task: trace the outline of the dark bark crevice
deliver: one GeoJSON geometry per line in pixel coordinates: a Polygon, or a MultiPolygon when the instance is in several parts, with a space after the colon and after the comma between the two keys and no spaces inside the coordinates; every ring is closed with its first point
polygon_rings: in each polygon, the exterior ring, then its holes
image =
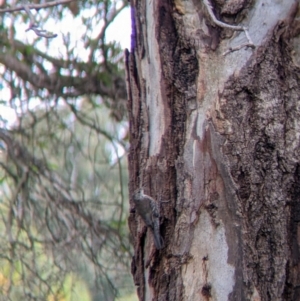
{"type": "MultiPolygon", "coordinates": [[[[180,43],[173,15],[173,9],[170,1],[161,1],[156,4],[157,13],[156,30],[157,39],[159,44],[162,75],[161,92],[164,106],[166,131],[162,138],[160,154],[150,158],[147,150],[141,148],[141,143],[149,129],[149,119],[145,102],[146,98],[146,83],[141,81],[140,66],[136,66],[137,75],[127,67],[130,82],[137,76],[141,84],[138,88],[140,95],[129,93],[129,108],[131,140],[131,147],[129,157],[130,189],[131,193],[142,181],[147,193],[162,202],[160,207],[161,215],[161,232],[167,247],[161,251],[151,254],[149,266],[149,279],[147,284],[155,288],[156,298],[160,300],[179,300],[183,294],[183,288],[180,270],[185,261],[180,258],[176,261],[172,249],[174,233],[177,214],[175,202],[181,196],[179,190],[183,188],[176,185],[181,171],[176,162],[179,162],[184,150],[185,128],[187,116],[187,101],[193,101],[196,97],[195,81],[198,73],[198,62],[193,46],[180,43]],[[132,111],[138,101],[140,110],[132,111]],[[194,91],[192,96],[190,90],[194,91]],[[136,156],[138,153],[138,161],[136,156]]],[[[146,22],[143,17],[146,8],[141,4],[133,3],[135,19],[136,39],[134,52],[130,55],[131,59],[147,57],[148,53],[147,46],[142,40],[146,38],[144,34],[146,22]]],[[[142,278],[144,272],[137,260],[140,248],[145,248],[145,241],[139,241],[137,230],[137,220],[134,213],[129,219],[130,229],[135,238],[135,254],[132,271],[135,279],[142,278]]],[[[139,287],[138,292],[140,300],[145,300],[145,291],[139,287]]]]}
{"type": "MultiPolygon", "coordinates": [[[[185,294],[186,281],[190,275],[185,273],[183,268],[199,266],[199,258],[192,257],[190,251],[204,241],[199,226],[207,216],[214,233],[224,231],[226,246],[220,252],[227,258],[228,270],[234,269],[235,281],[233,291],[228,287],[229,300],[282,300],[297,300],[299,283],[299,267],[297,262],[300,252],[298,221],[298,176],[299,154],[297,133],[299,129],[296,121],[300,119],[298,98],[300,94],[299,69],[293,63],[290,40],[293,35],[288,33],[294,18],[280,22],[269,35],[262,45],[258,47],[243,68],[228,79],[219,95],[218,107],[207,120],[203,122],[203,108],[214,101],[202,96],[209,87],[203,82],[208,68],[206,59],[214,59],[217,55],[216,49],[225,30],[209,25],[201,3],[196,4],[200,21],[206,23],[206,32],[199,30],[196,44],[185,36],[184,17],[172,7],[172,1],[160,1],[155,4],[155,25],[161,65],[160,84],[162,103],[164,114],[164,131],[159,152],[150,157],[147,142],[150,127],[153,117],[146,103],[149,86],[141,72],[141,58],[147,59],[150,65],[153,58],[148,57],[149,46],[146,41],[149,37],[145,36],[146,24],[144,3],[133,1],[137,42],[131,55],[136,73],[129,69],[129,77],[140,83],[133,85],[137,91],[129,95],[131,146],[129,157],[130,193],[142,183],[149,194],[161,203],[161,232],[167,246],[159,252],[152,249],[146,254],[146,250],[152,246],[134,213],[129,218],[130,229],[135,239],[135,256],[133,262],[133,272],[135,279],[145,279],[144,285],[153,289],[154,300],[181,300],[185,294]],[[147,264],[141,263],[141,256],[147,256],[147,264]]],[[[216,296],[216,285],[201,278],[205,273],[200,267],[196,274],[199,278],[199,296],[216,296]]],[[[241,0],[236,9],[241,12],[253,2],[241,0]]],[[[200,254],[207,258],[207,268],[217,268],[210,262],[210,254],[200,254]]],[[[138,288],[141,301],[145,299],[145,289],[138,288]]]]}
{"type": "Polygon", "coordinates": [[[260,47],[240,73],[238,77],[230,77],[220,98],[226,100],[221,108],[224,118],[231,124],[233,131],[227,134],[223,133],[226,138],[226,143],[223,147],[223,151],[227,156],[232,177],[238,188],[237,192],[240,211],[245,221],[243,228],[243,258],[245,268],[244,275],[250,280],[247,284],[250,293],[254,286],[258,289],[262,300],[278,300],[281,291],[283,300],[297,300],[299,266],[295,261],[295,254],[299,253],[299,243],[297,233],[298,223],[295,219],[299,201],[298,191],[289,187],[295,187],[298,180],[296,171],[300,159],[298,147],[292,141],[298,141],[296,133],[299,130],[295,121],[300,119],[299,103],[300,85],[298,81],[300,70],[293,64],[289,42],[284,36],[285,31],[289,30],[287,25],[283,31],[281,22],[274,31],[273,36],[260,47]]]}

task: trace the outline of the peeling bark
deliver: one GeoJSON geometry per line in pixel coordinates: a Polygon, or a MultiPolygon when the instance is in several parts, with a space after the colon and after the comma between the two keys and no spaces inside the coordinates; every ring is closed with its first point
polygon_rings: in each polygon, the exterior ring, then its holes
{"type": "Polygon", "coordinates": [[[299,38],[299,7],[295,1],[229,1],[225,4],[219,1],[214,2],[216,17],[231,3],[231,14],[227,13],[227,22],[238,22],[247,27],[256,49],[241,48],[236,51],[227,51],[246,42],[247,38],[244,33],[220,28],[214,24],[201,1],[177,1],[132,1],[133,32],[131,52],[126,54],[127,65],[131,146],[129,155],[130,177],[129,189],[131,193],[142,184],[145,188],[145,193],[156,199],[160,204],[162,235],[167,246],[159,251],[155,249],[151,234],[134,210],[133,203],[129,224],[134,239],[135,253],[132,264],[132,270],[140,300],[300,300],[299,284],[300,208],[299,191],[300,169],[299,161],[300,79],[298,42],[299,38]]]}

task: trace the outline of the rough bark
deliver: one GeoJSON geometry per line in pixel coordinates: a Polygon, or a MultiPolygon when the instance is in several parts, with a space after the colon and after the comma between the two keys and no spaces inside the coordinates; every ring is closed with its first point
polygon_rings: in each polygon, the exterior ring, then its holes
{"type": "Polygon", "coordinates": [[[299,8],[296,1],[216,1],[212,3],[217,19],[231,24],[246,25],[256,48],[238,47],[248,41],[244,33],[221,28],[214,24],[202,1],[162,1],[132,1],[133,32],[131,52],[126,54],[127,64],[131,146],[129,155],[130,177],[130,193],[143,184],[145,191],[160,203],[162,235],[167,246],[162,250],[156,251],[150,232],[135,212],[133,204],[129,224],[134,239],[135,253],[132,264],[132,270],[140,300],[300,300],[300,264],[300,202],[299,127],[300,113],[299,98],[300,92],[299,45],[299,8]]]}

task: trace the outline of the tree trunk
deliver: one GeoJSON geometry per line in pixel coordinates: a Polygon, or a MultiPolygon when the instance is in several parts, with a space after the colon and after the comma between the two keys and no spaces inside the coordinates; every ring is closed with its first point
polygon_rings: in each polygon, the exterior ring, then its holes
{"type": "Polygon", "coordinates": [[[165,245],[160,251],[155,248],[152,234],[135,210],[132,200],[129,224],[134,240],[134,253],[132,271],[140,300],[215,300],[220,301],[239,300],[300,300],[300,140],[300,83],[299,8],[297,2],[292,0],[227,0],[211,1],[212,9],[208,0],[173,0],[141,1],[131,0],[133,31],[131,52],[126,52],[131,144],[129,156],[130,195],[140,186],[159,203],[161,232],[165,245]],[[217,20],[237,26],[234,31],[217,20]],[[245,25],[249,31],[242,30],[245,25]]]}

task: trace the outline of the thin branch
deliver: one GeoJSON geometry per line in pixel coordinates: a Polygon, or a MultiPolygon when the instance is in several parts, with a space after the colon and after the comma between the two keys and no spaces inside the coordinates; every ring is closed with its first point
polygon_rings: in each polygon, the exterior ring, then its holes
{"type": "Polygon", "coordinates": [[[217,25],[223,28],[227,28],[238,31],[244,31],[246,27],[231,25],[223,22],[217,19],[214,14],[212,5],[211,4],[209,1],[210,0],[203,0],[203,2],[213,22],[217,25]]]}
{"type": "Polygon", "coordinates": [[[236,47],[231,47],[226,51],[222,54],[224,56],[232,52],[237,51],[245,47],[245,48],[249,48],[247,47],[254,49],[255,47],[254,45],[249,43],[244,43],[246,44],[242,44],[236,47]]]}
{"type": "Polygon", "coordinates": [[[22,11],[24,10],[27,14],[29,18],[30,22],[29,28],[25,31],[33,30],[37,36],[46,38],[48,39],[57,37],[57,34],[54,34],[43,29],[40,29],[37,23],[36,22],[34,17],[30,10],[32,9],[36,9],[37,10],[43,8],[47,8],[55,6],[62,4],[68,3],[75,0],[65,0],[55,1],[43,4],[40,4],[30,5],[26,3],[26,0],[24,0],[22,6],[14,7],[6,9],[0,9],[0,13],[13,12],[18,11],[22,11]]]}
{"type": "Polygon", "coordinates": [[[88,126],[89,128],[94,129],[97,133],[102,135],[108,139],[113,145],[114,141],[115,141],[119,144],[125,148],[125,144],[121,140],[117,139],[112,136],[107,132],[106,131],[101,129],[94,123],[89,122],[88,120],[84,118],[83,114],[76,110],[75,106],[66,101],[65,102],[82,125],[88,126]]]}
{"type": "Polygon", "coordinates": [[[251,43],[253,47],[254,46],[253,48],[255,48],[254,43],[253,43],[249,33],[247,29],[245,27],[244,31],[247,38],[249,42],[250,45],[251,43]]]}
{"type": "Polygon", "coordinates": [[[30,10],[28,5],[26,2],[26,0],[23,0],[23,6],[30,20],[30,24],[28,29],[25,31],[33,30],[37,36],[43,37],[46,38],[53,38],[57,36],[57,34],[53,34],[46,31],[42,29],[39,29],[34,17],[30,10]]]}
{"type": "MultiPolygon", "coordinates": [[[[44,8],[54,7],[62,4],[66,4],[71,2],[75,0],[61,0],[57,1],[47,2],[43,4],[33,4],[25,5],[30,9],[36,9],[36,10],[44,8]]],[[[15,7],[0,9],[0,13],[8,13],[19,11],[26,11],[26,9],[24,5],[19,6],[15,7]]]]}
{"type": "MultiPolygon", "coordinates": [[[[17,73],[17,75],[25,81],[27,81],[34,87],[41,89],[47,89],[51,93],[53,93],[59,96],[68,97],[75,97],[86,94],[97,94],[108,97],[112,99],[117,101],[115,93],[117,89],[114,82],[115,77],[111,76],[113,85],[110,87],[99,81],[98,75],[96,74],[91,75],[83,77],[71,76],[64,76],[57,74],[46,75],[44,74],[37,74],[33,72],[31,68],[24,63],[19,61],[16,57],[8,54],[0,54],[0,63],[3,63],[8,69],[12,70],[17,73]],[[65,88],[68,91],[64,91],[65,88]]],[[[119,98],[125,99],[120,96],[119,98]]]]}
{"type": "MultiPolygon", "coordinates": [[[[104,19],[105,24],[96,38],[95,41],[103,41],[103,40],[105,36],[106,30],[110,24],[114,21],[115,17],[125,8],[127,4],[124,2],[122,6],[117,9],[114,10],[111,14],[107,20],[105,15],[105,21],[104,19]]],[[[93,61],[92,60],[95,50],[99,48],[99,47],[98,43],[91,43],[91,49],[89,57],[89,61],[93,61]]]]}
{"type": "Polygon", "coordinates": [[[225,28],[231,29],[237,31],[244,31],[245,34],[248,41],[248,43],[242,45],[234,48],[231,48],[231,50],[227,51],[222,55],[225,55],[229,53],[229,52],[238,50],[244,47],[248,47],[255,48],[255,46],[249,34],[247,27],[244,26],[232,25],[225,23],[217,19],[213,11],[213,8],[210,2],[210,0],[203,0],[203,2],[213,22],[220,27],[225,28]]]}
{"type": "Polygon", "coordinates": [[[46,38],[53,38],[57,37],[57,34],[54,34],[45,30],[41,29],[40,30],[36,24],[31,24],[33,25],[30,25],[28,29],[27,28],[26,32],[30,30],[33,30],[37,36],[43,37],[46,38]]]}
{"type": "MultiPolygon", "coordinates": [[[[61,68],[66,68],[70,69],[70,68],[74,69],[75,68],[79,70],[82,70],[87,71],[83,68],[87,68],[86,63],[77,62],[76,60],[68,60],[58,59],[49,55],[49,54],[43,52],[36,48],[34,48],[31,44],[31,46],[30,50],[32,55],[36,55],[41,57],[47,60],[52,63],[54,67],[61,68]]],[[[3,45],[8,46],[12,45],[17,48],[18,51],[22,52],[22,53],[28,49],[28,45],[23,43],[19,40],[14,40],[10,41],[5,37],[1,37],[1,46],[3,45]]]]}

